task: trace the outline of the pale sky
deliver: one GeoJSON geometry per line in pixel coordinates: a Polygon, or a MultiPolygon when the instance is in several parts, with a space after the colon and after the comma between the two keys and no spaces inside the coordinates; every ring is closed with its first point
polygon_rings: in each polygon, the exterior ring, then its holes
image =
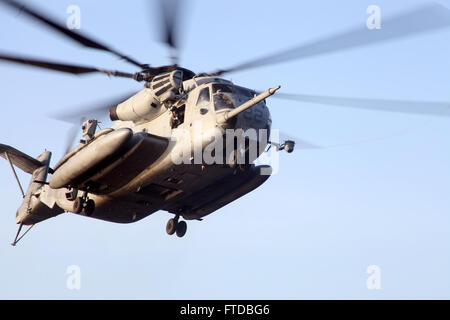
{"type": "MultiPolygon", "coordinates": [[[[274,127],[322,146],[336,146],[317,150],[300,150],[291,154],[280,154],[280,170],[257,190],[199,221],[189,221],[186,237],[180,239],[166,234],[165,225],[171,214],[160,211],[135,224],[119,225],[66,213],[39,224],[13,249],[10,244],[16,232],[15,213],[22,200],[7,161],[0,162],[1,199],[0,232],[0,298],[100,299],[105,298],[168,299],[291,299],[330,298],[335,299],[450,298],[450,203],[448,193],[450,186],[450,118],[364,111],[268,98],[274,127]],[[81,273],[80,290],[68,290],[66,268],[79,265],[81,273]],[[367,289],[367,267],[377,265],[381,272],[381,289],[367,289]]],[[[215,70],[338,32],[356,25],[365,26],[367,6],[375,4],[381,8],[382,18],[431,2],[426,0],[266,1],[206,1],[195,0],[183,21],[183,46],[182,65],[197,72],[215,70]]],[[[383,98],[450,102],[450,34],[447,30],[368,47],[241,72],[229,74],[235,84],[259,90],[281,85],[281,92],[367,98],[383,98]]],[[[9,144],[35,157],[47,149],[53,152],[53,165],[62,155],[69,124],[46,118],[49,113],[81,107],[141,87],[133,81],[96,75],[79,77],[0,63],[0,88],[3,119],[0,129],[0,143],[9,144]]],[[[157,39],[156,18],[144,1],[103,1],[29,0],[65,22],[67,6],[74,4],[81,8],[81,30],[130,55],[153,65],[169,64],[167,49],[157,39]]],[[[46,58],[132,72],[137,70],[110,55],[83,48],[0,6],[0,51],[14,52],[46,58]]],[[[27,186],[30,177],[20,172],[22,183],[27,186]]],[[[450,0],[440,2],[450,8],[450,0]]]]}

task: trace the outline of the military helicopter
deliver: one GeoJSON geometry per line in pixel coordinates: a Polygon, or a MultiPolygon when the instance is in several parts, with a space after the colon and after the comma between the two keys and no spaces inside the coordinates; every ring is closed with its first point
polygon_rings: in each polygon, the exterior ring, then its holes
{"type": "MultiPolygon", "coordinates": [[[[143,63],[81,33],[70,30],[42,11],[14,0],[0,0],[0,4],[39,22],[69,39],[88,48],[105,51],[137,67],[138,72],[130,73],[38,59],[0,52],[0,60],[77,75],[100,73],[112,77],[121,77],[144,83],[144,88],[136,93],[128,93],[104,105],[92,107],[91,111],[107,112],[114,123],[112,127],[97,131],[98,119],[84,119],[81,128],[83,138],[75,148],[67,148],[66,153],[55,165],[51,166],[51,152],[45,151],[35,158],[7,145],[0,144],[0,155],[8,161],[23,197],[23,202],[15,215],[19,228],[12,245],[16,245],[35,224],[63,213],[69,212],[116,223],[130,223],[138,221],[162,209],[174,215],[167,223],[166,230],[169,235],[185,236],[187,228],[186,220],[199,220],[259,187],[270,177],[270,166],[255,164],[255,160],[271,147],[291,153],[296,145],[309,145],[301,140],[269,141],[272,122],[266,99],[271,96],[300,101],[388,111],[450,116],[449,105],[444,103],[359,99],[275,93],[281,86],[259,92],[237,85],[220,77],[232,72],[364,46],[449,27],[450,17],[448,10],[439,5],[427,5],[385,20],[383,27],[387,32],[370,31],[361,26],[320,40],[224,69],[208,72],[196,73],[178,65],[178,54],[174,55],[172,65],[154,67],[143,63]],[[32,176],[26,192],[22,187],[15,171],[15,166],[32,176]],[[204,154],[207,148],[214,161],[196,160],[196,153],[204,154]],[[21,235],[22,226],[30,227],[21,235]]],[[[163,19],[164,41],[173,52],[177,52],[176,26],[179,1],[159,1],[163,19]]]]}

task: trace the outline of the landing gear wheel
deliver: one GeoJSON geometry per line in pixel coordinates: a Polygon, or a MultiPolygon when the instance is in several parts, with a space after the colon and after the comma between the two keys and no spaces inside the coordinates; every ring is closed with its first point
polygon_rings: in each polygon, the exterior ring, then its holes
{"type": "Polygon", "coordinates": [[[83,210],[83,211],[86,216],[91,216],[93,213],[95,209],[95,204],[94,200],[90,199],[85,203],[83,210]]]}
{"type": "Polygon", "coordinates": [[[176,231],[176,235],[181,238],[182,237],[186,234],[187,229],[187,225],[185,221],[180,221],[177,226],[176,231]]]}
{"type": "Polygon", "coordinates": [[[167,222],[166,229],[167,234],[172,235],[176,232],[178,223],[177,222],[174,218],[172,218],[167,222]]]}
{"type": "Polygon", "coordinates": [[[81,213],[81,212],[83,208],[83,202],[82,198],[78,197],[74,200],[72,210],[73,212],[78,214],[81,213]]]}

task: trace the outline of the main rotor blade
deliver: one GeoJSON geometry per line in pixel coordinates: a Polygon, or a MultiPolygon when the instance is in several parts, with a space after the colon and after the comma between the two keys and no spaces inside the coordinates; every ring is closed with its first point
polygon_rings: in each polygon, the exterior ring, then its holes
{"type": "Polygon", "coordinates": [[[98,73],[102,73],[110,76],[130,78],[133,80],[134,74],[126,73],[118,71],[105,70],[92,67],[60,63],[55,62],[47,60],[39,60],[26,57],[22,57],[13,55],[5,54],[0,51],[0,60],[26,65],[48,69],[61,72],[74,74],[79,75],[79,74],[98,73]]]}
{"type": "Polygon", "coordinates": [[[294,94],[282,93],[277,93],[272,96],[278,98],[317,104],[329,105],[354,108],[361,109],[381,111],[426,115],[450,117],[450,103],[446,102],[415,101],[401,100],[375,99],[340,97],[313,95],[294,94]]]}
{"type": "Polygon", "coordinates": [[[75,108],[71,111],[67,112],[67,111],[60,112],[48,115],[49,118],[71,123],[78,125],[81,119],[94,118],[99,119],[103,117],[108,116],[108,112],[110,108],[116,106],[131,97],[137,92],[133,91],[101,101],[93,103],[91,107],[75,108]]]}
{"type": "Polygon", "coordinates": [[[179,0],[158,0],[160,18],[161,20],[161,40],[168,45],[172,52],[172,59],[174,64],[178,64],[178,53],[179,45],[177,37],[179,32],[178,27],[179,25],[178,20],[180,9],[181,4],[179,0]]]}
{"type": "Polygon", "coordinates": [[[386,42],[391,40],[405,38],[411,36],[450,27],[450,11],[444,6],[437,4],[432,4],[419,7],[411,11],[396,15],[388,19],[382,20],[382,24],[381,29],[369,30],[366,26],[362,25],[346,31],[286,50],[243,63],[227,69],[222,69],[210,74],[201,74],[215,76],[230,72],[244,70],[294,60],[303,59],[346,50],[386,42]]]}
{"type": "Polygon", "coordinates": [[[8,0],[0,0],[0,2],[10,7],[17,9],[30,17],[35,19],[48,26],[54,30],[75,41],[81,44],[86,47],[106,51],[111,53],[126,61],[135,65],[142,69],[146,66],[129,57],[107,46],[84,35],[75,32],[70,30],[65,26],[57,22],[49,17],[45,14],[35,9],[31,9],[28,5],[26,6],[18,1],[8,0]]]}
{"type": "Polygon", "coordinates": [[[172,48],[177,48],[176,37],[176,27],[178,10],[180,5],[179,0],[159,0],[159,4],[163,21],[163,36],[162,40],[168,45],[172,48]]]}

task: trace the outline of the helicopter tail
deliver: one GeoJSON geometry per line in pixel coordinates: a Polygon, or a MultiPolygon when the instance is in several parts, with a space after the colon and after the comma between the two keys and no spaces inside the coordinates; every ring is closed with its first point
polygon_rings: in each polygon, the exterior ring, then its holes
{"type": "Polygon", "coordinates": [[[0,156],[1,156],[10,162],[10,164],[16,166],[25,172],[31,174],[37,169],[45,165],[45,163],[26,154],[8,145],[0,144],[0,156]]]}
{"type": "Polygon", "coordinates": [[[34,158],[12,147],[6,145],[0,144],[0,155],[8,161],[11,167],[15,179],[19,187],[23,201],[16,214],[16,223],[20,225],[15,239],[11,245],[15,245],[33,225],[61,213],[57,208],[51,208],[47,206],[39,200],[40,193],[44,191],[48,173],[53,171],[48,164],[50,164],[51,152],[45,150],[39,157],[34,158]],[[30,183],[25,193],[15,170],[15,166],[32,175],[30,183]],[[19,237],[23,225],[30,225],[30,227],[23,235],[19,237]]]}

